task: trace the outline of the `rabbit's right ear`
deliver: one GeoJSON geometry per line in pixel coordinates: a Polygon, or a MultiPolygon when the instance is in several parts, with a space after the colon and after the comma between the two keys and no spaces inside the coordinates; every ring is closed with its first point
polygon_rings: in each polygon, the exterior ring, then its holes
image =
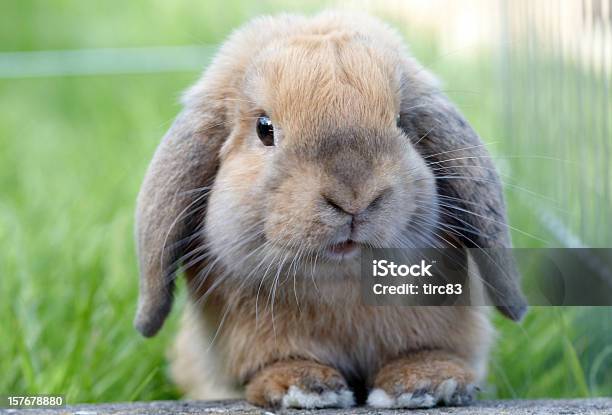
{"type": "Polygon", "coordinates": [[[223,110],[212,105],[189,105],[178,117],[159,145],[150,164],[140,191],[137,204],[136,227],[137,251],[140,269],[140,293],[134,325],[141,334],[148,337],[155,335],[161,327],[171,308],[173,297],[174,278],[184,256],[197,237],[198,226],[202,223],[206,202],[206,187],[211,185],[218,167],[218,155],[221,147],[228,134],[223,110]]]}

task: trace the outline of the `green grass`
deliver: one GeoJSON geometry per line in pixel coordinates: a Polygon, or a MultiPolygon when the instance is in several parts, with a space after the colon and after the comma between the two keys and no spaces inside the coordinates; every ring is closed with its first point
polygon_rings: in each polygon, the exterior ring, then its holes
{"type": "MultiPolygon", "coordinates": [[[[131,326],[137,293],[137,272],[133,241],[133,214],[135,197],[147,164],[156,145],[178,110],[178,94],[197,78],[198,73],[169,73],[165,74],[0,80],[0,340],[0,393],[65,393],[69,402],[90,402],[176,398],[177,394],[167,375],[165,353],[173,338],[185,288],[179,287],[179,302],[159,337],[144,341],[131,326]]],[[[219,42],[239,23],[258,12],[279,10],[278,2],[253,3],[228,0],[221,2],[107,2],[103,3],[15,1],[3,6],[0,51],[71,48],[158,45],[219,42]]],[[[608,308],[534,308],[520,326],[495,317],[500,334],[492,361],[486,397],[568,397],[612,394],[612,314],[608,308]]],[[[505,140],[497,74],[483,62],[460,62],[451,57],[439,57],[435,43],[408,31],[416,55],[441,76],[450,94],[486,141],[505,140]]],[[[533,213],[526,208],[519,191],[508,190],[509,209],[513,225],[547,240],[551,238],[533,213]]],[[[539,243],[517,232],[513,237],[518,246],[534,246],[539,243]]]]}
{"type": "Polygon", "coordinates": [[[12,103],[2,114],[2,149],[0,155],[2,194],[0,198],[1,296],[1,331],[8,334],[0,344],[0,390],[7,392],[44,392],[65,393],[70,401],[86,401],[164,398],[176,396],[165,375],[164,350],[170,342],[172,327],[150,342],[142,340],[131,327],[136,295],[137,272],[133,244],[133,220],[134,198],[149,156],[178,108],[175,102],[177,92],[194,79],[193,75],[166,75],[47,79],[5,82],[1,84],[3,94],[12,103]]]}

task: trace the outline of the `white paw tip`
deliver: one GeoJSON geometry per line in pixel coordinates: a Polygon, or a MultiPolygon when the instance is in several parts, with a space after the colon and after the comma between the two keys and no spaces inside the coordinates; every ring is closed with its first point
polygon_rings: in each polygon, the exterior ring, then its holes
{"type": "Polygon", "coordinates": [[[473,384],[467,386],[465,393],[458,393],[459,389],[459,384],[457,380],[453,378],[449,378],[440,383],[434,390],[425,392],[426,388],[430,383],[419,384],[424,388],[418,388],[419,392],[409,392],[401,394],[396,398],[391,396],[383,390],[379,388],[373,389],[370,393],[367,400],[368,405],[375,408],[430,408],[435,406],[440,403],[448,405],[464,405],[470,402],[476,388],[473,384]]]}
{"type": "Polygon", "coordinates": [[[417,394],[409,393],[405,393],[400,395],[397,399],[395,407],[398,408],[428,408],[432,407],[436,404],[437,400],[431,394],[425,393],[417,394]]]}
{"type": "Polygon", "coordinates": [[[355,399],[352,391],[348,390],[343,390],[338,394],[339,396],[339,407],[344,408],[346,408],[351,407],[355,405],[355,399]]]}
{"type": "Polygon", "coordinates": [[[330,391],[326,391],[322,393],[316,393],[305,391],[295,386],[291,386],[283,397],[282,402],[282,408],[302,408],[306,409],[323,408],[335,407],[342,408],[347,408],[353,406],[355,403],[352,391],[348,390],[343,390],[339,392],[330,391]]]}
{"type": "Polygon", "coordinates": [[[455,379],[451,378],[444,381],[436,388],[435,395],[437,399],[444,402],[448,404],[451,403],[451,398],[452,400],[453,395],[457,389],[458,383],[455,379]]]}
{"type": "Polygon", "coordinates": [[[379,408],[391,408],[394,404],[394,399],[383,390],[378,388],[372,390],[369,395],[367,400],[367,404],[372,407],[379,408]]]}
{"type": "Polygon", "coordinates": [[[402,394],[395,399],[388,394],[383,390],[378,388],[371,391],[367,400],[367,404],[372,407],[379,408],[429,408],[434,406],[437,402],[436,398],[432,395],[428,393],[420,393],[416,394],[410,393],[406,393],[402,394]]]}

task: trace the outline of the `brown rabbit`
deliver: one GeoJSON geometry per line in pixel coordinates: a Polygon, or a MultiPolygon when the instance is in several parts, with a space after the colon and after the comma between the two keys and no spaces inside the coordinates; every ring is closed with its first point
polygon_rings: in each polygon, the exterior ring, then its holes
{"type": "MultiPolygon", "coordinates": [[[[472,399],[476,386],[483,378],[493,331],[483,307],[374,307],[362,303],[359,285],[359,252],[376,247],[445,246],[451,237],[465,247],[510,247],[500,182],[481,140],[439,89],[433,77],[409,55],[398,34],[386,25],[366,15],[327,12],[311,17],[287,15],[258,18],[231,35],[203,76],[185,96],[183,110],[157,150],[144,181],[137,207],[137,234],[141,273],[140,296],[135,325],[146,337],[158,332],[171,308],[174,277],[179,270],[185,271],[191,298],[174,353],[173,377],[190,397],[205,399],[239,396],[242,386],[249,402],[268,407],[347,407],[364,401],[375,407],[428,407],[438,404],[465,404],[472,399]]],[[[480,269],[489,295],[507,317],[519,320],[526,308],[511,259],[498,252],[495,262],[507,265],[506,279],[480,269]]]]}

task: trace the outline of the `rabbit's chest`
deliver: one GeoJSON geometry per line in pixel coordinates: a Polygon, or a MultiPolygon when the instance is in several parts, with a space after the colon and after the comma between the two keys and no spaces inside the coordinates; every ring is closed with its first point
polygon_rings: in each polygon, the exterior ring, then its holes
{"type": "Polygon", "coordinates": [[[298,297],[299,306],[288,298],[278,299],[274,305],[260,306],[250,303],[235,307],[226,317],[220,338],[230,371],[240,378],[248,377],[254,371],[274,361],[299,358],[315,360],[339,369],[345,373],[367,378],[377,371],[380,366],[393,359],[411,352],[424,349],[451,349],[467,356],[473,353],[472,339],[478,338],[474,330],[479,326],[477,313],[468,308],[438,307],[378,307],[365,305],[354,298],[349,289],[344,296],[326,301],[298,297]]]}

